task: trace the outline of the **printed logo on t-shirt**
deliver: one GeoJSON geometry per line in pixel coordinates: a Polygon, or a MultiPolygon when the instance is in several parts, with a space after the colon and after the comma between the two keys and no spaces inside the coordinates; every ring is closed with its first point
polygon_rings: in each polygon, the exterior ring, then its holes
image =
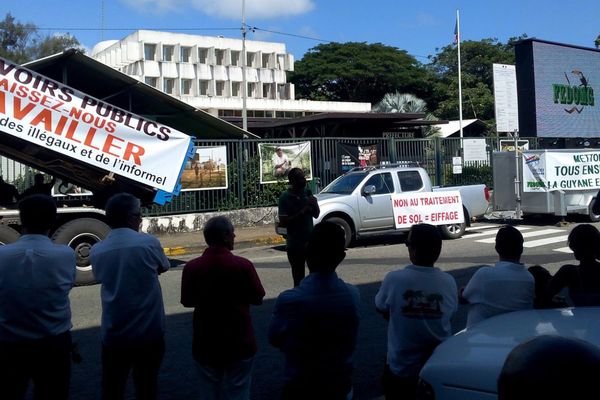
{"type": "Polygon", "coordinates": [[[441,305],[443,302],[443,296],[439,293],[433,293],[427,294],[420,290],[413,290],[409,289],[404,292],[403,297],[406,301],[405,305],[401,307],[402,315],[409,318],[428,319],[439,319],[443,316],[443,312],[441,310],[441,305]]]}

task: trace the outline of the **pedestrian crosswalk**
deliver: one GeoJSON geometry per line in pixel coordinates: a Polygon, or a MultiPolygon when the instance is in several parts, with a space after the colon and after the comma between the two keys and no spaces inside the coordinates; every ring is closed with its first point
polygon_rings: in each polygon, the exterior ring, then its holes
{"type": "MultiPolygon", "coordinates": [[[[560,247],[552,248],[553,252],[572,253],[569,247],[565,246],[568,236],[567,230],[563,229],[547,227],[521,226],[515,226],[515,228],[521,231],[525,240],[524,244],[524,248],[533,248],[550,245],[555,245],[560,247]]],[[[463,239],[468,240],[472,240],[477,243],[488,244],[494,244],[496,234],[500,226],[489,224],[476,224],[467,228],[463,239]]]]}

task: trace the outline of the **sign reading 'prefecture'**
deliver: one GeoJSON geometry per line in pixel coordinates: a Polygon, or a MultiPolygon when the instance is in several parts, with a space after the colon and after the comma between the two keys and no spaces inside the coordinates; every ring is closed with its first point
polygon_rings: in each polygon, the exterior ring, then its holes
{"type": "Polygon", "coordinates": [[[0,57],[0,131],[89,164],[167,192],[173,192],[191,140],[189,136],[171,128],[133,114],[92,97],[0,57]]]}
{"type": "Polygon", "coordinates": [[[408,228],[414,224],[425,223],[435,225],[444,225],[462,223],[464,222],[464,216],[461,197],[459,191],[445,191],[441,192],[419,192],[398,194],[392,195],[392,202],[395,225],[396,229],[403,228],[408,228]]]}
{"type": "Polygon", "coordinates": [[[545,152],[523,152],[523,191],[528,192],[544,192],[560,190],[567,191],[591,189],[596,190],[600,189],[600,151],[587,151],[545,152]]]}

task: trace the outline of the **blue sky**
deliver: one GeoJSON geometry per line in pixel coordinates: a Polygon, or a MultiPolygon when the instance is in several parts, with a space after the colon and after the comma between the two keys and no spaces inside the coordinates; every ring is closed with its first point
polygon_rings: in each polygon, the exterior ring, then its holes
{"type": "MultiPolygon", "coordinates": [[[[547,0],[427,0],[413,1],[391,0],[246,0],[247,25],[260,28],[248,34],[248,39],[282,42],[297,60],[309,49],[323,42],[309,38],[341,42],[352,41],[379,42],[405,50],[423,62],[439,48],[452,43],[456,10],[460,10],[462,40],[477,40],[494,36],[504,42],[510,37],[525,33],[530,37],[590,47],[600,32],[600,0],[573,0],[569,1],[547,0]]],[[[119,39],[137,29],[184,30],[179,32],[240,38],[242,0],[29,0],[2,0],[0,4],[1,18],[9,11],[19,22],[32,22],[42,29],[42,33],[49,34],[69,32],[78,38],[83,45],[90,49],[101,39],[119,39]],[[105,17],[101,23],[101,8],[105,17]]]]}

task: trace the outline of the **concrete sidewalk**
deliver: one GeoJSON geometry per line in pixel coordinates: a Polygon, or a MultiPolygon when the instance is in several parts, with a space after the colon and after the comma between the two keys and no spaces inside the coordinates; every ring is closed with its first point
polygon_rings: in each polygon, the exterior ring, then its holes
{"type": "MultiPolygon", "coordinates": [[[[163,247],[166,255],[171,257],[184,255],[201,253],[207,246],[202,231],[186,232],[171,233],[156,235],[163,247]]],[[[285,243],[285,239],[281,236],[276,234],[274,226],[270,223],[265,225],[259,225],[251,227],[235,227],[235,248],[237,249],[255,246],[278,245],[285,243]]]]}

